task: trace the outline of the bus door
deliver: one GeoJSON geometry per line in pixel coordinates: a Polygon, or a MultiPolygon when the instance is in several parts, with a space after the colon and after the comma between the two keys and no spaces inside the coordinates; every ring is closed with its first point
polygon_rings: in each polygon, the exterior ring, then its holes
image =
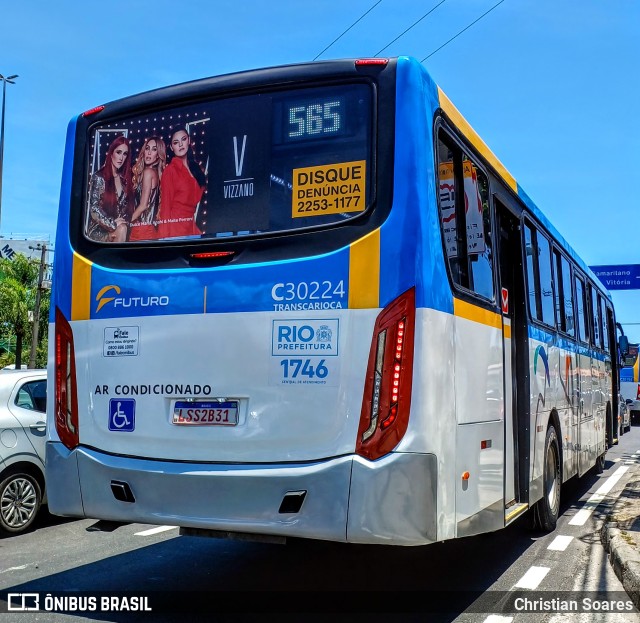
{"type": "Polygon", "coordinates": [[[592,371],[591,350],[589,346],[589,308],[584,280],[576,274],[575,281],[575,290],[577,307],[578,333],[578,351],[576,357],[576,362],[578,373],[578,426],[577,437],[578,459],[578,475],[581,476],[588,471],[593,463],[589,458],[590,449],[595,443],[593,427],[592,398],[592,371]]]}
{"type": "Polygon", "coordinates": [[[529,390],[527,349],[528,345],[526,312],[524,300],[526,300],[520,222],[503,203],[494,197],[499,231],[499,290],[501,299],[503,323],[505,398],[505,518],[506,524],[527,506],[529,491],[529,405],[528,400],[529,390]]]}

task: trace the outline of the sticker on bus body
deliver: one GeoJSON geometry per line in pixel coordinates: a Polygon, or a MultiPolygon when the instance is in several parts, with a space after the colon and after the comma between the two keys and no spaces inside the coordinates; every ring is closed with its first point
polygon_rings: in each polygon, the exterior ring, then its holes
{"type": "Polygon", "coordinates": [[[292,218],[320,216],[330,214],[339,214],[365,211],[366,181],[366,160],[293,169],[292,218]]]}
{"type": "Polygon", "coordinates": [[[109,404],[109,420],[108,427],[110,431],[133,432],[135,429],[135,411],[136,403],[135,399],[119,398],[117,399],[110,399],[109,404]]]}
{"type": "Polygon", "coordinates": [[[139,334],[139,326],[122,326],[120,327],[108,327],[104,328],[103,356],[107,357],[122,356],[138,356],[139,334]]]}

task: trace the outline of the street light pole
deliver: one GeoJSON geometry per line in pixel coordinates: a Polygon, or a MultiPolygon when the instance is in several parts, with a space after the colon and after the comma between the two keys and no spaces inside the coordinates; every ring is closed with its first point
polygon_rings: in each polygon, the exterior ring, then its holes
{"type": "Polygon", "coordinates": [[[4,139],[5,111],[6,91],[6,83],[14,84],[14,81],[19,75],[13,75],[6,77],[0,74],[0,79],[3,83],[2,108],[0,127],[0,220],[1,218],[2,190],[3,167],[4,139]]]}
{"type": "Polygon", "coordinates": [[[36,362],[37,346],[39,330],[41,293],[43,286],[43,276],[46,259],[47,247],[46,243],[35,247],[41,249],[41,254],[35,304],[33,315],[32,330],[32,337],[30,355],[28,368],[32,369],[36,367],[36,362]]]}

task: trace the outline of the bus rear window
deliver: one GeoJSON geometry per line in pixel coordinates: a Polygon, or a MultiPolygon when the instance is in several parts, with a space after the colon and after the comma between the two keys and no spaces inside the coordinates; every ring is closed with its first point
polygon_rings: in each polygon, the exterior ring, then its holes
{"type": "Polygon", "coordinates": [[[350,84],[256,94],[194,103],[101,122],[89,127],[83,235],[99,243],[143,243],[159,240],[225,238],[331,226],[361,215],[372,201],[372,93],[369,84],[350,84]]]}

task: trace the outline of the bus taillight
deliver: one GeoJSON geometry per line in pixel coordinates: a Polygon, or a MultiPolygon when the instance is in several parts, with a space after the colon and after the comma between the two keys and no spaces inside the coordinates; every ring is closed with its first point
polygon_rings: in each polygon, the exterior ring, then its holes
{"type": "Polygon", "coordinates": [[[376,321],[370,352],[356,447],[356,453],[371,460],[378,458],[391,451],[398,443],[406,432],[409,416],[411,395],[415,324],[415,289],[411,288],[385,308],[379,315],[376,321]]]}
{"type": "Polygon", "coordinates": [[[60,310],[56,307],[55,324],[55,424],[58,435],[62,443],[70,450],[76,447],[79,443],[77,389],[74,347],[71,327],[60,310]]]}
{"type": "Polygon", "coordinates": [[[105,107],[104,105],[100,105],[90,109],[81,114],[83,115],[81,116],[87,117],[102,111],[105,107]]]}
{"type": "Polygon", "coordinates": [[[637,391],[637,395],[636,399],[639,400],[640,400],[640,384],[638,384],[637,391]]]}
{"type": "Polygon", "coordinates": [[[389,63],[388,58],[382,58],[375,57],[371,58],[363,58],[355,60],[355,66],[385,66],[389,63]]]}

